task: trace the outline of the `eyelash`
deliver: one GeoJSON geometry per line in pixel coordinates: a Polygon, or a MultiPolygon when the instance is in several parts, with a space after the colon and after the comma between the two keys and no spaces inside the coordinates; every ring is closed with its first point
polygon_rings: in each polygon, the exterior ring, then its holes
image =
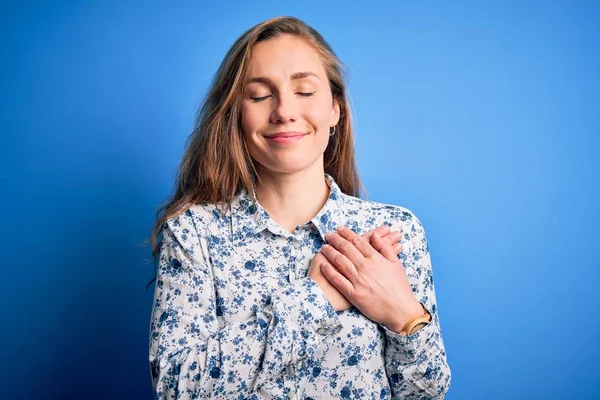
{"type": "MultiPolygon", "coordinates": [[[[305,97],[309,97],[313,96],[315,92],[297,92],[297,94],[298,94],[305,97]]],[[[263,97],[251,97],[252,101],[255,102],[259,102],[269,97],[270,96],[265,96],[263,97]]]]}

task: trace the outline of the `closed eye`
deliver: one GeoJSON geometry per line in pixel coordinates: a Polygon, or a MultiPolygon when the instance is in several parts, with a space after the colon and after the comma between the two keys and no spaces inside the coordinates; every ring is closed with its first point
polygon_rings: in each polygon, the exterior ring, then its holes
{"type": "Polygon", "coordinates": [[[252,102],[258,102],[263,100],[271,96],[269,95],[270,96],[256,97],[252,97],[250,98],[254,101],[252,102]]]}
{"type": "MultiPolygon", "coordinates": [[[[266,96],[260,97],[251,97],[252,101],[255,102],[259,102],[264,100],[272,96],[270,95],[266,96]]],[[[313,96],[315,92],[297,92],[295,93],[305,97],[309,97],[313,96]]]]}

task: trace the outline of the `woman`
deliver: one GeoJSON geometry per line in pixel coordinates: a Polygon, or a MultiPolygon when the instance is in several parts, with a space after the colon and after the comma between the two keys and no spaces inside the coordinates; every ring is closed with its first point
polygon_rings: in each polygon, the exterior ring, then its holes
{"type": "Polygon", "coordinates": [[[278,17],[249,28],[235,43],[220,66],[202,109],[182,162],[177,190],[157,221],[153,233],[154,255],[158,257],[158,270],[150,329],[150,359],[153,384],[157,398],[222,398],[227,399],[300,398],[443,398],[451,381],[439,325],[430,259],[424,229],[413,213],[401,207],[358,199],[360,184],[355,164],[350,113],[339,60],[318,32],[293,17],[278,17]],[[155,242],[161,232],[162,242],[155,242]]]}

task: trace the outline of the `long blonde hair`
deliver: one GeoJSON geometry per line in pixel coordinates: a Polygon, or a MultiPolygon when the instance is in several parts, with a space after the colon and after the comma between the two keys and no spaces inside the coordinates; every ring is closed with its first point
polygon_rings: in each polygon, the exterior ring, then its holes
{"type": "Polygon", "coordinates": [[[296,17],[282,16],[264,21],[249,29],[238,38],[226,55],[216,73],[206,97],[198,113],[195,128],[187,140],[186,147],[178,172],[178,177],[172,195],[158,210],[150,239],[153,259],[158,256],[160,249],[158,238],[166,221],[172,217],[181,214],[192,204],[223,203],[230,209],[233,198],[244,187],[250,194],[255,192],[258,176],[244,140],[241,124],[241,101],[253,47],[256,43],[274,38],[284,34],[303,39],[317,51],[325,67],[333,97],[340,104],[340,116],[335,135],[331,137],[324,155],[324,171],[331,175],[344,193],[359,197],[364,190],[359,178],[354,155],[353,129],[343,73],[343,65],[329,45],[317,31],[296,17]]]}

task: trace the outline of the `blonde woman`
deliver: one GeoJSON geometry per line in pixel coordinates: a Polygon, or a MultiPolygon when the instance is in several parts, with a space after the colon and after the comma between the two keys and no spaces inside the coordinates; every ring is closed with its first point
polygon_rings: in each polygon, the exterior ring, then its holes
{"type": "Polygon", "coordinates": [[[451,379],[440,329],[430,259],[425,233],[417,217],[406,208],[363,200],[354,157],[353,130],[341,63],[320,34],[295,17],[277,17],[250,28],[234,44],[221,64],[198,117],[198,123],[188,142],[173,196],[159,211],[152,238],[157,265],[156,283],[150,329],[150,365],[155,396],[162,399],[281,399],[373,399],[444,398],[451,379]]]}

